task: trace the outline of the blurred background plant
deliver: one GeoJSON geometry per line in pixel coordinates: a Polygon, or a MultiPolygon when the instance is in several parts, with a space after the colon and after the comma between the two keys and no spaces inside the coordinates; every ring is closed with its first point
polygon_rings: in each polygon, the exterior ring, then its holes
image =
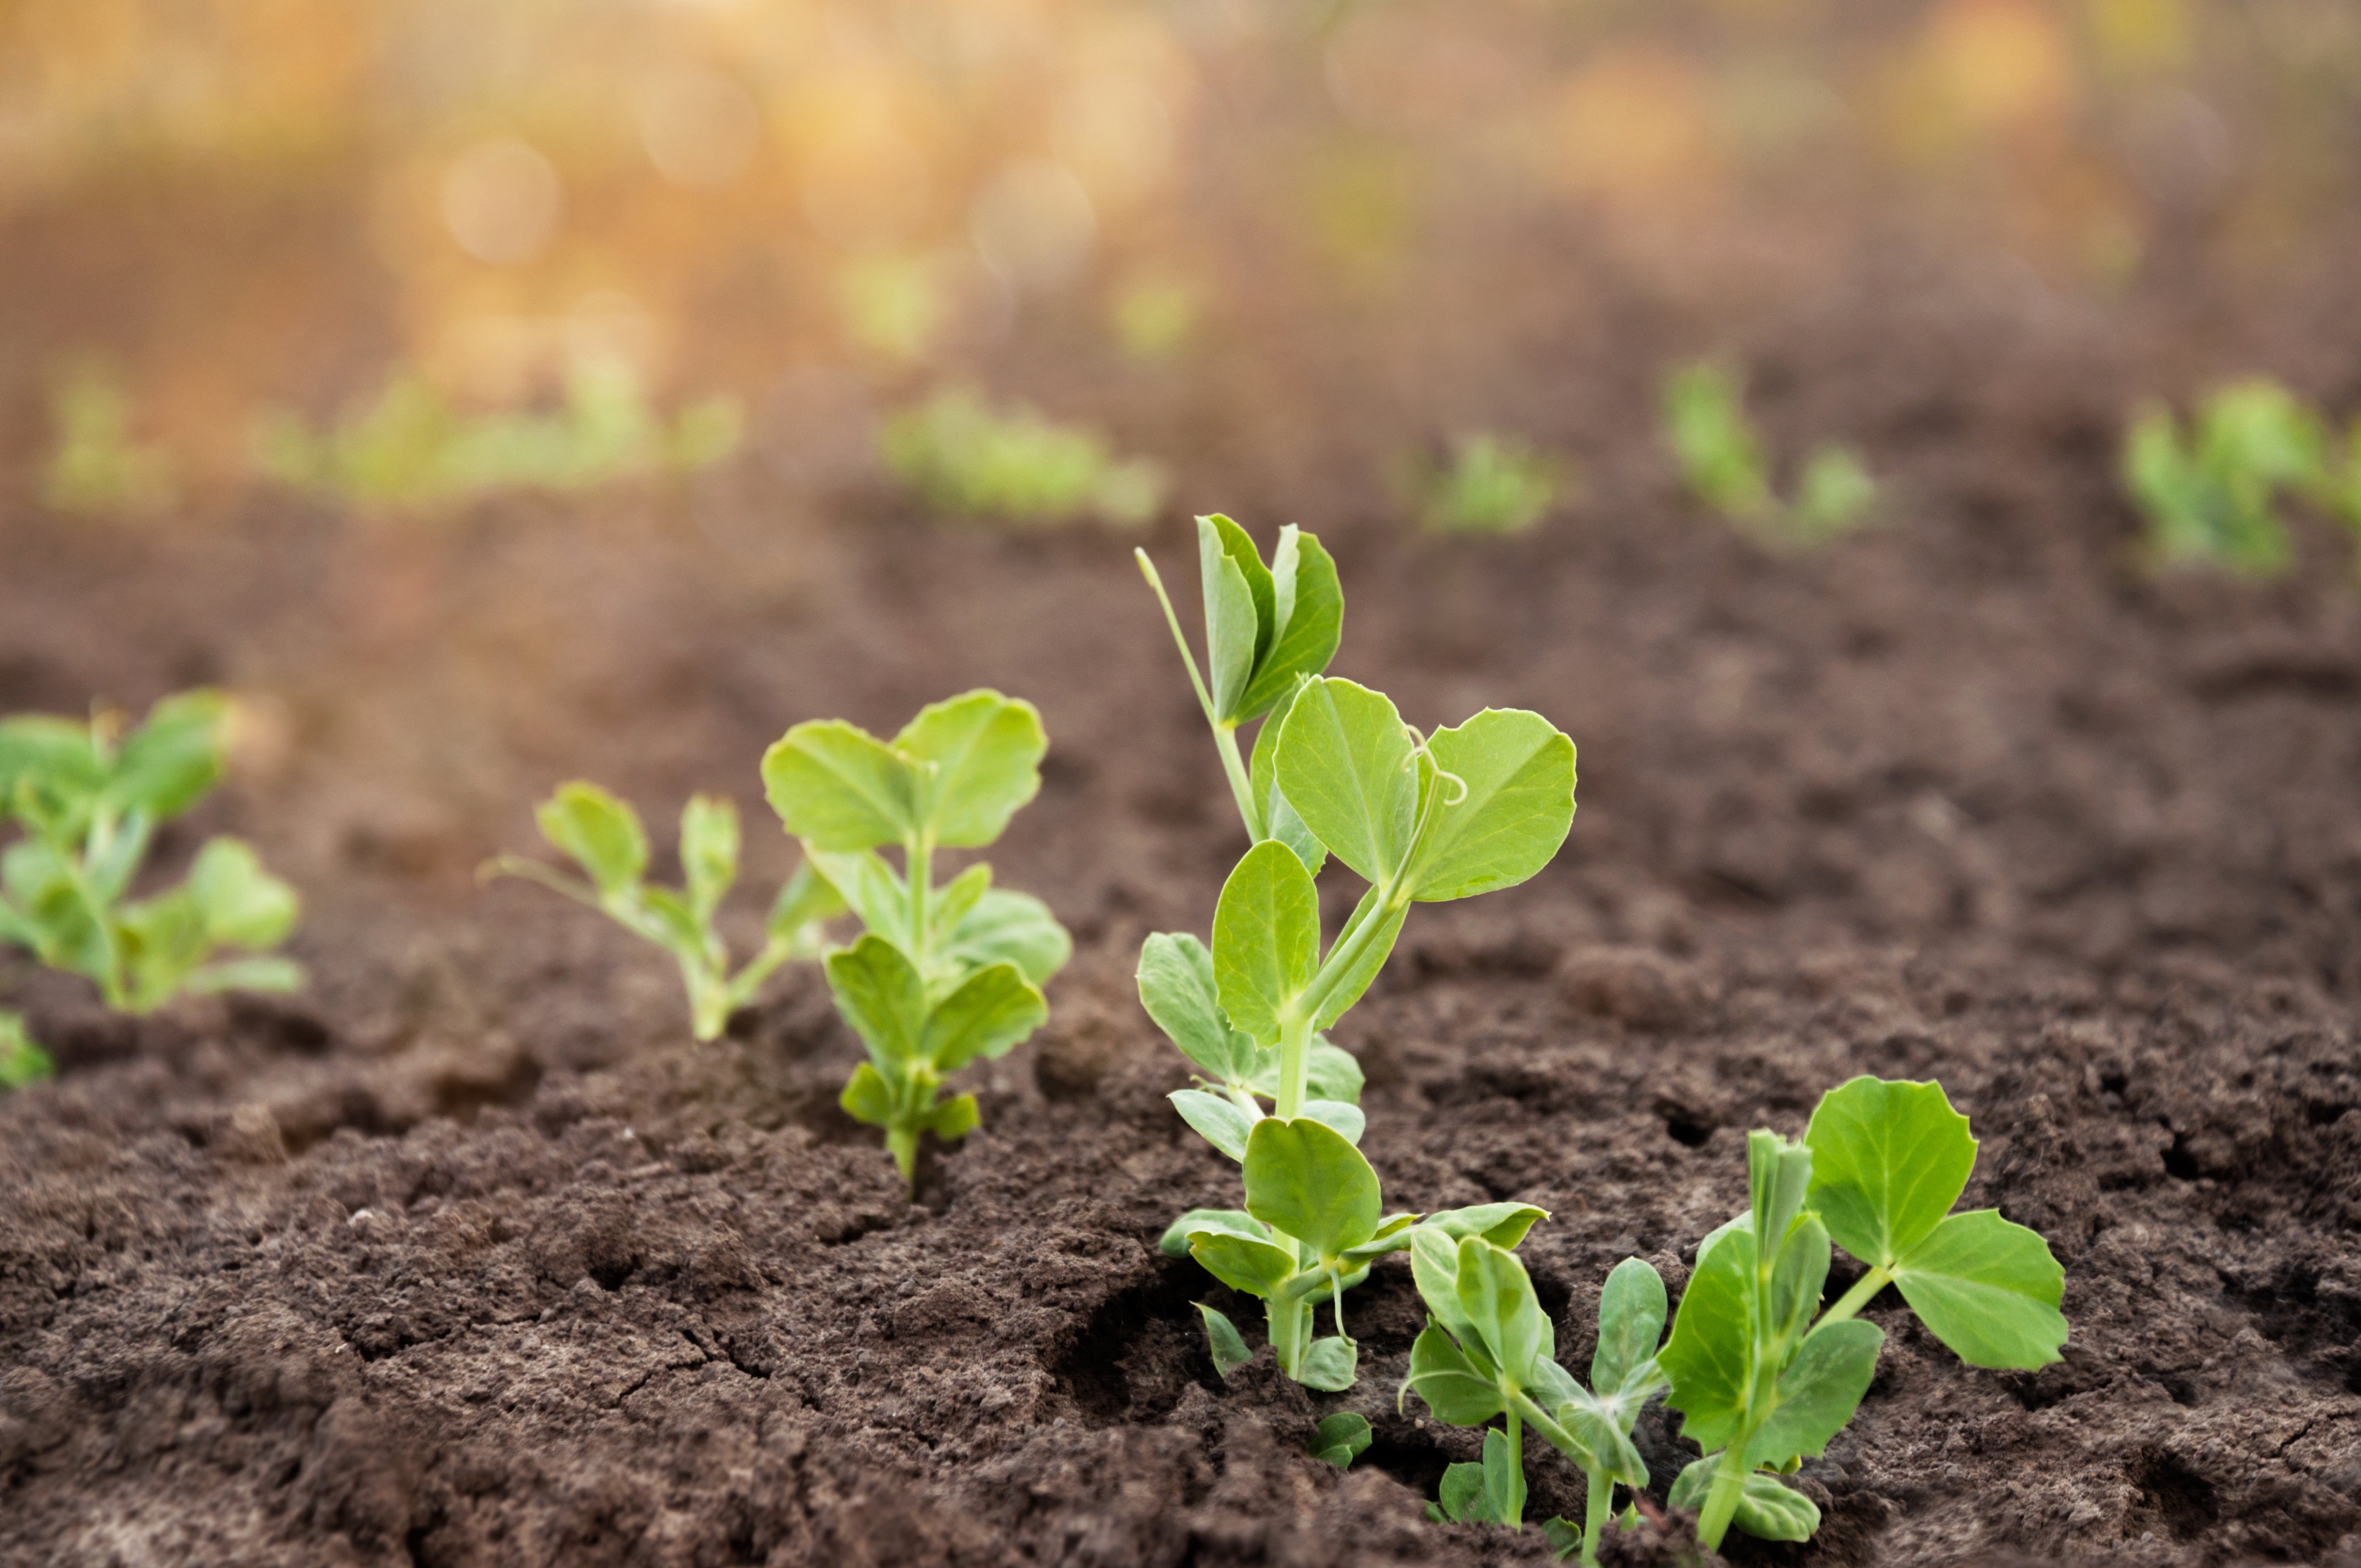
{"type": "Polygon", "coordinates": [[[1439,464],[1417,455],[1403,463],[1401,487],[1415,502],[1422,528],[1435,533],[1519,533],[1532,528],[1572,490],[1568,466],[1512,438],[1479,433],[1454,440],[1448,462],[1439,464]]]}
{"type": "Polygon", "coordinates": [[[11,1090],[54,1076],[54,1064],[49,1054],[30,1038],[20,1014],[0,1009],[0,1091],[11,1090]]]}
{"type": "Polygon", "coordinates": [[[972,389],[954,387],[890,419],[880,433],[880,454],[890,474],[931,506],[968,517],[1023,525],[1063,523],[1091,518],[1122,528],[1141,525],[1153,517],[1167,487],[1161,469],[1145,459],[1118,460],[1095,434],[1050,421],[1026,405],[996,411],[972,389]]]}
{"type": "Polygon", "coordinates": [[[57,510],[82,513],[154,512],[169,507],[175,496],[170,455],[159,448],[133,439],[131,402],[115,372],[102,359],[85,356],[73,363],[59,379],[49,402],[56,444],[48,464],[43,487],[44,500],[57,510]]]}
{"type": "Polygon", "coordinates": [[[2250,378],[2218,389],[2205,399],[2185,430],[2169,407],[2158,401],[2140,409],[2126,433],[2123,455],[2123,482],[2147,521],[2146,555],[2159,569],[2200,565],[2261,578],[2283,575],[2296,564],[2296,549],[2278,503],[2290,497],[2312,500],[2361,536],[2361,421],[2347,452],[2337,452],[2324,420],[2284,387],[2265,378],[2250,378]]]}
{"type": "Polygon", "coordinates": [[[1868,523],[1876,486],[1860,458],[1847,448],[1828,443],[1816,446],[1805,460],[1792,502],[1782,502],[1775,495],[1760,440],[1744,412],[1742,387],[1735,373],[1708,361],[1678,368],[1666,381],[1663,402],[1666,440],[1690,493],[1751,538],[1773,549],[1808,551],[1868,523]]]}

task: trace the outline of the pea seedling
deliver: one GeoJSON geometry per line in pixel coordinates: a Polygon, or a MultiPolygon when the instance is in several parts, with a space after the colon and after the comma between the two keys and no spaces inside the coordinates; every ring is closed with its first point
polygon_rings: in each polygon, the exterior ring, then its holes
{"type": "Polygon", "coordinates": [[[1691,493],[1754,540],[1775,549],[1811,549],[1865,524],[1875,496],[1875,484],[1857,455],[1842,446],[1823,444],[1806,457],[1793,503],[1782,503],[1773,491],[1761,443],[1745,414],[1740,384],[1727,370],[1708,362],[1678,369],[1667,381],[1663,400],[1666,438],[1691,493]]]}
{"type": "Polygon", "coordinates": [[[1430,532],[1504,534],[1526,532],[1546,516],[1567,488],[1568,477],[1562,465],[1512,439],[1479,433],[1455,441],[1450,463],[1437,469],[1418,462],[1408,466],[1405,484],[1418,502],[1421,525],[1430,532]]]}
{"type": "Polygon", "coordinates": [[[176,491],[173,457],[164,447],[135,439],[132,402],[115,376],[103,362],[92,358],[76,364],[56,387],[49,405],[57,441],[43,477],[43,499],[59,511],[88,513],[155,511],[170,505],[176,491]]]}
{"type": "Polygon", "coordinates": [[[31,1037],[18,1014],[0,1010],[0,1091],[11,1090],[54,1076],[54,1065],[49,1056],[31,1037]]]}
{"type": "Polygon", "coordinates": [[[825,972],[840,1010],[863,1042],[871,1059],[856,1069],[840,1102],[855,1119],[881,1128],[906,1181],[913,1180],[920,1135],[951,1142],[974,1128],[980,1116],[972,1093],[940,1100],[941,1080],[976,1058],[999,1058],[1047,1019],[1041,987],[1071,955],[1071,939],[1039,899],[993,886],[989,867],[973,864],[939,888],[932,881],[935,851],[987,847],[1038,790],[1047,740],[1032,705],[980,689],[928,707],[888,742],[840,719],[797,724],[766,751],[761,767],[769,800],[818,875],[837,891],[866,930],[853,945],[828,954],[825,972]],[[885,845],[901,850],[900,874],[875,851],[885,845]]]}
{"type": "Polygon", "coordinates": [[[2147,554],[2157,567],[2207,564],[2257,577],[2280,575],[2293,564],[2289,531],[2275,508],[2278,496],[2286,491],[2319,500],[2343,513],[2343,488],[2331,472],[2328,439],[2322,420],[2285,389],[2265,378],[2250,378],[2218,389],[2207,399],[2186,434],[2168,406],[2152,402],[2137,413],[2125,438],[2123,481],[2147,522],[2147,554]]]}
{"type": "Polygon", "coordinates": [[[566,784],[537,808],[536,818],[545,839],[581,868],[586,883],[536,861],[507,855],[487,864],[483,875],[528,879],[602,912],[635,934],[670,952],[681,970],[690,1003],[693,1038],[705,1042],[719,1037],[731,1013],[752,1002],[770,975],[789,960],[817,959],[825,948],[825,922],[844,913],[844,901],[808,864],[799,867],[774,900],[765,923],[763,947],[733,974],[729,948],[714,925],[720,905],[738,877],[741,831],[735,805],[724,796],[693,795],[681,815],[679,853],[686,884],[678,889],[652,885],[645,879],[651,847],[633,807],[593,784],[566,784]]]}
{"type": "Polygon", "coordinates": [[[1639,1414],[1667,1383],[1655,1357],[1667,1310],[1664,1282],[1644,1260],[1627,1259],[1611,1273],[1601,1294],[1598,1338],[1587,1390],[1554,1359],[1554,1332],[1521,1264],[1510,1252],[1480,1239],[1452,1240],[1422,1227],[1410,1246],[1414,1277],[1432,1319],[1415,1341],[1399,1401],[1415,1391],[1439,1420],[1486,1429],[1483,1461],[1449,1466],[1430,1517],[1458,1522],[1485,1521],[1521,1529],[1527,1487],[1522,1465],[1524,1429],[1529,1425],[1582,1471],[1587,1484],[1586,1524],[1578,1532],[1564,1521],[1552,1521],[1552,1539],[1572,1539],[1586,1563],[1594,1563],[1616,1484],[1644,1489],[1649,1472],[1630,1438],[1639,1414]]]}
{"type": "Polygon", "coordinates": [[[187,811],[211,792],[221,773],[230,703],[219,693],[197,691],[164,699],[126,736],[115,714],[82,721],[24,715],[0,722],[0,817],[13,817],[25,835],[0,855],[0,939],[30,949],[43,963],[93,980],[109,1007],[145,1013],[183,993],[296,990],[303,973],[291,960],[262,953],[288,938],[300,908],[293,890],[264,871],[255,851],[240,839],[218,836],[202,846],[181,884],[141,901],[125,901],[159,825],[187,811]],[[224,948],[249,950],[251,957],[220,959],[224,948]]]}
{"type": "Polygon", "coordinates": [[[1816,1506],[1777,1478],[1824,1449],[1852,1417],[1872,1377],[1883,1332],[1856,1315],[1890,1283],[1934,1335],[1971,1365],[2031,1370],[2057,1360],[2069,1328],[2059,1310],[2064,1275],[2040,1235],[1988,1210],[1951,1212],[1971,1173],[1978,1143],[1938,1084],[1881,1080],[1865,1075],[1827,1093],[1798,1145],[1765,1130],[1749,1135],[1750,1211],[1706,1237],[1660,1363],[1672,1382],[1668,1403],[1684,1414],[1684,1433],[1706,1451],[1675,1482],[1670,1502],[1699,1508],[1699,1540],[1717,1550],[1731,1525],[1765,1540],[1806,1541],[1820,1522],[1816,1506]],[[1825,1311],[1818,1310],[1834,1241],[1868,1266],[1858,1282],[1825,1311]]]}
{"type": "Polygon", "coordinates": [[[972,392],[954,388],[892,418],[880,433],[880,454],[889,472],[929,504],[956,513],[1020,525],[1065,523],[1091,515],[1111,525],[1128,527],[1148,522],[1161,503],[1166,484],[1162,470],[1146,459],[1118,460],[1094,433],[1055,423],[1027,406],[998,412],[972,392]]]}

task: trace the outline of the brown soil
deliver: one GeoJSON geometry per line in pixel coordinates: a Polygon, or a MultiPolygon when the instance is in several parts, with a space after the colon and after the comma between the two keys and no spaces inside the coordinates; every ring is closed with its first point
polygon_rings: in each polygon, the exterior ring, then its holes
{"type": "MultiPolygon", "coordinates": [[[[0,710],[132,703],[201,679],[263,696],[235,782],[166,847],[236,829],[306,890],[309,993],[109,1021],[70,982],[14,967],[0,983],[60,1054],[61,1077],[0,1104],[0,1560],[28,1564],[1540,1563],[1539,1535],[1424,1524],[1420,1501],[1473,1437],[1395,1413],[1391,1394],[1421,1312],[1398,1259],[1353,1299],[1367,1374],[1350,1396],[1309,1398],[1267,1368],[1216,1381],[1189,1303],[1224,1294],[1152,1240],[1179,1208],[1224,1200],[1235,1177],[1167,1108],[1185,1069],[1137,1011],[1128,975],[1146,932],[1202,927],[1238,840],[1214,762],[1125,542],[931,530],[878,494],[800,492],[753,460],[693,489],[510,504],[407,529],[241,502],[171,532],[17,517],[0,536],[0,710]],[[593,775],[666,816],[691,788],[728,787],[758,810],[753,759],[793,719],[828,713],[889,727],[923,701],[984,682],[1038,702],[1054,740],[1043,794],[991,855],[1005,883],[1042,892],[1078,937],[1045,1031],[979,1078],[984,1129],[928,1164],[917,1203],[832,1097],[858,1051],[807,970],[700,1049],[663,957],[529,886],[472,887],[480,857],[532,843],[529,804],[561,777],[593,775]],[[1345,1475],[1302,1453],[1319,1412],[1366,1411],[1378,1444],[1345,1475]]],[[[1851,279],[1840,307],[1784,312],[1751,336],[1773,430],[1850,433],[1893,478],[1892,526],[1808,560],[1768,560],[1679,504],[1648,433],[1647,384],[1698,325],[1646,299],[1521,329],[1528,425],[1589,462],[1586,505],[1521,542],[1407,540],[1347,470],[1360,367],[1301,333],[1269,357],[1294,372],[1101,388],[1150,449],[1204,451],[1186,494],[1268,527],[1289,505],[1338,550],[1350,603],[1341,671],[1384,685],[1425,723],[1499,702],[1542,708],[1580,742],[1582,810],[1559,861],[1521,891],[1417,913],[1388,972],[1340,1034],[1368,1069],[1369,1152],[1400,1206],[1529,1198],[1554,1212],[1522,1250],[1577,1363],[1599,1280],[1633,1253],[1680,1282],[1696,1241],[1741,1202],[1746,1128],[1797,1130],[1818,1091],[1854,1072],[1939,1077],[1985,1140],[1971,1199],[2040,1228],[2068,1268],[2066,1360],[2031,1376],[1967,1369],[1882,1303],[1891,1342],[1861,1417],[1804,1477],[1828,1520],[1808,1549],[1733,1545],[1733,1558],[1838,1563],[1959,1556],[2321,1561],[2361,1551],[2361,604],[2329,555],[2290,587],[2140,578],[2111,481],[2113,429],[2158,336],[2141,324],[1902,273],[1851,279]]],[[[2290,351],[2322,381],[2361,375],[2348,339],[2290,351]]],[[[1686,1448],[1655,1415],[1642,1429],[1662,1489],[1686,1448]]],[[[1562,1466],[1534,1462],[1537,1514],[1577,1502],[1562,1466]]],[[[756,833],[752,882],[774,882],[789,849],[756,833]]],[[[1186,581],[1181,532],[1153,541],[1186,581]]]]}

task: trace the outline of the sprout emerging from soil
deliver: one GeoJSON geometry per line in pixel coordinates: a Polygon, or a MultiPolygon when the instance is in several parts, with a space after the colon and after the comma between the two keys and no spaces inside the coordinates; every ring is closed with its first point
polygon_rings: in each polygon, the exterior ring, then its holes
{"type": "Polygon", "coordinates": [[[936,850],[983,848],[997,839],[1014,813],[1037,795],[1047,739],[1032,705],[982,689],[927,707],[888,742],[840,720],[799,723],[764,754],[762,770],[769,800],[818,875],[835,889],[866,929],[853,945],[829,953],[825,971],[838,1005],[872,1058],[854,1071],[840,1102],[856,1120],[881,1127],[905,1181],[913,1181],[921,1135],[954,1141],[979,1124],[973,1094],[940,1100],[942,1080],[975,1059],[1000,1058],[1047,1020],[1041,987],[1071,955],[1071,939],[1040,899],[993,886],[990,868],[975,863],[939,887],[932,880],[936,850]],[[899,874],[875,851],[887,845],[901,850],[899,874]]]}
{"type": "Polygon", "coordinates": [[[2260,578],[2282,575],[2294,565],[2293,544],[2277,506],[2283,495],[2309,499],[2361,536],[2361,424],[2356,424],[2351,451],[2336,454],[2324,421],[2283,387],[2257,377],[2224,387],[2210,395],[2185,432],[2169,408],[2158,402],[2141,408],[2126,433],[2122,459],[2123,482],[2148,525],[2145,551],[2155,568],[2202,565],[2260,578]]]}
{"type": "Polygon", "coordinates": [[[135,439],[132,401],[114,373],[102,360],[85,359],[74,365],[55,387],[49,405],[57,440],[44,474],[42,494],[47,504],[60,511],[85,513],[153,512],[170,506],[175,497],[174,463],[167,449],[135,439]]]}
{"type": "Polygon", "coordinates": [[[20,1014],[0,1009],[0,1091],[13,1090],[54,1075],[54,1065],[49,1054],[31,1038],[20,1014]]]}
{"type": "Polygon", "coordinates": [[[231,706],[223,694],[197,690],[158,702],[144,723],[124,735],[120,716],[104,712],[87,722],[29,715],[0,721],[0,822],[13,820],[23,835],[0,856],[0,941],[26,948],[49,967],[82,974],[96,983],[108,1006],[144,1014],[184,993],[296,990],[303,974],[293,961],[264,952],[286,940],[300,905],[294,890],[264,871],[253,849],[236,838],[217,837],[202,846],[181,884],[142,900],[126,900],[159,825],[189,810],[211,792],[221,775],[231,706]],[[252,956],[221,959],[222,949],[245,949],[252,956]]]}
{"type": "MultiPolygon", "coordinates": [[[[1254,843],[1223,886],[1210,948],[1189,935],[1157,934],[1144,945],[1138,978],[1144,1007],[1203,1076],[1170,1098],[1188,1124],[1243,1168],[1245,1211],[1191,1211],[1165,1233],[1164,1251],[1192,1255],[1225,1285],[1265,1301],[1269,1339],[1281,1372],[1312,1387],[1339,1391],[1354,1382],[1358,1349],[1343,1324],[1342,1299],[1378,1255],[1410,1247],[1418,1234],[1477,1237],[1512,1247],[1543,1212],[1526,1204],[1494,1204],[1429,1216],[1383,1215],[1378,1177],[1356,1147],[1364,1125],[1352,1059],[1321,1037],[1363,994],[1396,943],[1411,904],[1468,897],[1524,882],[1551,860],[1572,825],[1576,754],[1572,741],[1536,714],[1490,709],[1427,738],[1407,725],[1385,695],[1319,673],[1334,652],[1344,609],[1333,564],[1315,540],[1288,529],[1268,566],[1235,523],[1214,516],[1199,520],[1211,683],[1201,674],[1151,565],[1140,560],[1166,610],[1254,843]],[[1366,895],[1323,953],[1315,877],[1332,855],[1368,884],[1366,895]],[[1235,728],[1266,714],[1250,768],[1237,756],[1235,728]],[[1313,1307],[1324,1295],[1337,1332],[1313,1339],[1313,1307]]],[[[1249,1353],[1224,1314],[1201,1306],[1216,1366],[1226,1376],[1249,1353]]]]}
{"type": "Polygon", "coordinates": [[[1729,371],[1706,362],[1678,369],[1666,382],[1663,405],[1666,439],[1690,492],[1758,543],[1781,551],[1815,548],[1866,524],[1875,498],[1875,484],[1857,455],[1838,444],[1818,445],[1805,461],[1793,502],[1782,502],[1774,492],[1761,443],[1744,411],[1741,384],[1729,371]]]}
{"type": "Polygon", "coordinates": [[[954,388],[892,418],[879,434],[880,454],[890,474],[930,505],[959,514],[1018,525],[1058,524],[1092,517],[1121,528],[1148,522],[1162,501],[1167,482],[1162,470],[1148,459],[1117,459],[1096,434],[1054,422],[1028,407],[997,411],[972,391],[954,388]]]}
{"type": "Polygon", "coordinates": [[[1820,1522],[1817,1507],[1778,1478],[1819,1453],[1851,1418],[1872,1377],[1883,1332],[1856,1315],[1890,1283],[1937,1339],[1972,1365],[2030,1370],[2058,1360],[2069,1328],[2059,1310],[2064,1276],[2041,1236],[1990,1210],[1951,1213],[1973,1168],[1977,1142],[1938,1083],[1884,1081],[1864,1075],[1824,1095],[1799,1145],[1764,1130],[1749,1135],[1750,1211],[1706,1237],[1661,1359],[1686,1435],[1706,1451],[1675,1482],[1669,1501],[1699,1509],[1699,1540],[1717,1550],[1731,1526],[1766,1540],[1807,1540],[1820,1522]],[[1834,1305],[1819,1310],[1834,1241],[1868,1267],[1834,1305]]]}
{"type": "Polygon", "coordinates": [[[1564,465],[1516,440],[1481,433],[1460,438],[1453,444],[1450,462],[1439,466],[1416,459],[1405,465],[1402,484],[1418,507],[1421,526],[1430,532],[1501,534],[1525,532],[1544,518],[1568,490],[1572,478],[1564,465]]]}
{"type": "Polygon", "coordinates": [[[487,864],[483,874],[531,880],[608,915],[625,928],[671,953],[680,969],[690,1003],[693,1037],[701,1042],[719,1038],[731,1012],[751,1003],[770,975],[789,960],[817,959],[825,948],[825,922],[845,912],[844,900],[808,864],[799,867],[774,900],[765,924],[763,947],[733,974],[728,946],[715,927],[719,906],[738,877],[741,831],[735,805],[728,798],[701,795],[690,798],[681,817],[679,852],[686,885],[675,890],[645,881],[651,849],[639,816],[631,806],[595,784],[576,781],[563,785],[535,811],[544,839],[580,867],[587,883],[522,857],[503,856],[487,864]]]}

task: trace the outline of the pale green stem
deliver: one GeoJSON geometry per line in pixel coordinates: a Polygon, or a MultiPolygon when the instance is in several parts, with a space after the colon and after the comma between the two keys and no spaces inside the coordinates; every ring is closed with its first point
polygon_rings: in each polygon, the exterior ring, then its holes
{"type": "Polygon", "coordinates": [[[1253,798],[1249,776],[1239,756],[1234,725],[1224,726],[1218,716],[1210,691],[1205,685],[1173,607],[1153,563],[1143,549],[1135,549],[1135,559],[1159,602],[1208,725],[1213,730],[1245,826],[1256,843],[1267,838],[1262,815],[1253,798]]]}
{"type": "Polygon", "coordinates": [[[1269,837],[1260,802],[1255,800],[1250,774],[1238,746],[1235,724],[1215,723],[1213,733],[1230,785],[1250,838],[1257,844],[1269,837]]]}
{"type": "Polygon", "coordinates": [[[1280,1372],[1291,1379],[1299,1378],[1302,1357],[1308,1346],[1311,1307],[1307,1297],[1275,1295],[1266,1301],[1268,1334],[1280,1372]]]}
{"type": "Polygon", "coordinates": [[[1612,1483],[1601,1471],[1586,1471],[1587,1486],[1586,1517],[1581,1551],[1581,1562],[1587,1565],[1597,1565],[1598,1543],[1610,1511],[1612,1483]]]}
{"type": "Polygon", "coordinates": [[[1281,1119],[1300,1117],[1308,1085],[1309,1042],[1312,1032],[1310,1012],[1299,1014],[1293,1012],[1282,1014],[1280,1038],[1280,1073],[1273,1114],[1281,1119]]]}
{"type": "MultiPolygon", "coordinates": [[[[1520,1413],[1513,1404],[1505,1410],[1507,1444],[1512,1474],[1521,1482],[1523,1470],[1522,1449],[1522,1424],[1520,1413]]],[[[1515,1517],[1502,1521],[1513,1531],[1521,1530],[1521,1500],[1514,1508],[1515,1517]]]]}
{"type": "Polygon", "coordinates": [[[1814,1326],[1852,1319],[1886,1285],[1892,1282],[1894,1276],[1885,1266],[1872,1267],[1847,1293],[1823,1313],[1814,1326]]]}
{"type": "Polygon", "coordinates": [[[1745,1462],[1745,1437],[1752,1434],[1742,1434],[1726,1449],[1715,1471],[1706,1503],[1699,1516],[1698,1539],[1709,1551],[1719,1551],[1741,1498],[1748,1467],[1745,1462]]]}
{"type": "Polygon", "coordinates": [[[932,845],[930,836],[923,833],[905,841],[910,945],[909,956],[915,967],[924,973],[930,942],[928,925],[928,901],[930,894],[932,845]]]}

